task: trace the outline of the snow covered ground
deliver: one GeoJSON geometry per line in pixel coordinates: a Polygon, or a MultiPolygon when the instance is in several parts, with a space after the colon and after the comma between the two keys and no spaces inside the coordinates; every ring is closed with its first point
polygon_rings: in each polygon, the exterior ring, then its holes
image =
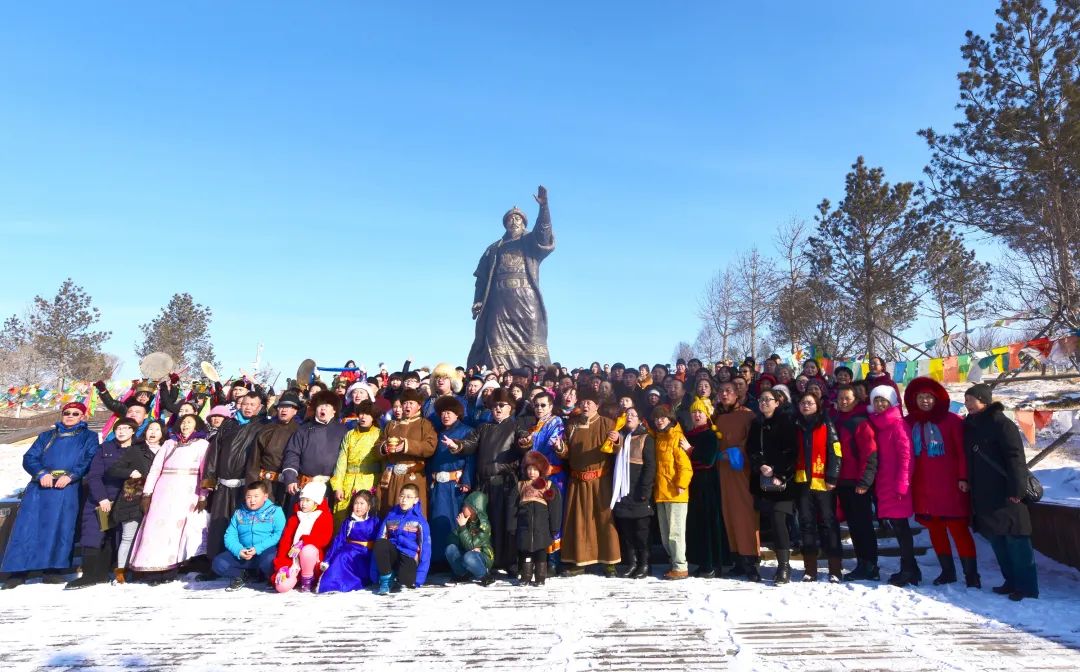
{"type": "MultiPolygon", "coordinates": [[[[1000,581],[989,546],[979,539],[980,568],[986,588],[972,592],[956,584],[938,589],[928,583],[938,573],[932,552],[919,558],[926,581],[918,589],[897,589],[884,584],[792,584],[780,587],[724,579],[665,582],[655,578],[633,581],[590,576],[550,580],[545,588],[518,588],[501,581],[486,589],[477,586],[431,587],[383,599],[368,593],[330,595],[272,594],[253,587],[236,593],[224,593],[224,582],[198,583],[188,580],[160,586],[99,586],[72,592],[36,583],[0,594],[0,670],[137,669],[196,670],[278,668],[303,664],[312,669],[459,669],[474,668],[520,670],[653,669],[819,670],[824,669],[952,670],[1080,669],[1080,572],[1038,556],[1041,599],[1014,603],[988,590],[1000,581]]],[[[19,465],[26,445],[0,447],[0,494],[12,492],[27,480],[19,465]]],[[[882,557],[883,574],[896,571],[896,557],[882,557]]],[[[766,563],[765,576],[772,576],[772,563],[766,563]]],[[[926,546],[925,532],[916,541],[926,546]]]]}

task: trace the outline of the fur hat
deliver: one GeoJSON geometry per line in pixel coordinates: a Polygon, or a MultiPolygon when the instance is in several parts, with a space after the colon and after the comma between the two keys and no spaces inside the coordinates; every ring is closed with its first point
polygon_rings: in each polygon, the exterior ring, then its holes
{"type": "Polygon", "coordinates": [[[374,404],[371,400],[364,400],[355,406],[355,413],[357,416],[362,415],[368,415],[374,419],[378,418],[379,414],[374,404]]]}
{"type": "Polygon", "coordinates": [[[781,383],[772,386],[771,391],[775,393],[782,393],[785,399],[789,404],[793,401],[790,389],[787,385],[781,383]]]}
{"type": "Polygon", "coordinates": [[[369,385],[366,382],[358,381],[348,387],[345,394],[346,399],[350,399],[353,392],[358,389],[362,389],[368,394],[368,398],[370,399],[374,398],[369,385]]]}
{"type": "Polygon", "coordinates": [[[875,399],[879,397],[888,400],[891,406],[898,406],[898,399],[896,391],[890,385],[880,385],[872,389],[869,396],[871,405],[875,399]]]}
{"type": "Polygon", "coordinates": [[[464,385],[463,373],[448,363],[444,362],[438,364],[432,372],[432,378],[444,377],[449,379],[451,383],[451,389],[456,394],[460,393],[464,385]]]}
{"type": "Polygon", "coordinates": [[[440,414],[446,411],[450,411],[460,418],[464,415],[464,408],[461,402],[454,396],[447,395],[436,398],[434,405],[436,413],[440,414]]]}
{"type": "Polygon", "coordinates": [[[424,394],[417,389],[404,389],[400,396],[400,400],[403,404],[409,401],[413,401],[421,405],[423,404],[425,399],[424,394]]]}
{"type": "Polygon", "coordinates": [[[496,404],[505,403],[512,405],[515,403],[508,389],[499,387],[493,391],[488,400],[489,405],[493,408],[496,404]]]}
{"type": "Polygon", "coordinates": [[[494,380],[487,380],[482,386],[480,392],[481,396],[485,390],[490,389],[496,390],[500,388],[500,386],[498,382],[494,380]]]}
{"type": "Polygon", "coordinates": [[[522,475],[526,474],[528,467],[532,466],[537,468],[542,478],[549,477],[551,468],[549,460],[541,453],[535,450],[530,450],[524,457],[522,463],[522,475]]]}
{"type": "Polygon", "coordinates": [[[590,386],[577,389],[577,397],[579,402],[587,401],[591,401],[598,404],[600,400],[599,393],[590,386]]]}
{"type": "Polygon", "coordinates": [[[310,407],[315,410],[321,405],[327,404],[332,406],[335,413],[339,412],[341,407],[341,399],[338,395],[331,391],[323,390],[314,395],[310,401],[310,407]]]}
{"type": "Polygon", "coordinates": [[[299,494],[299,498],[312,500],[317,505],[323,501],[326,491],[326,484],[322,482],[311,481],[304,485],[299,494]]]}

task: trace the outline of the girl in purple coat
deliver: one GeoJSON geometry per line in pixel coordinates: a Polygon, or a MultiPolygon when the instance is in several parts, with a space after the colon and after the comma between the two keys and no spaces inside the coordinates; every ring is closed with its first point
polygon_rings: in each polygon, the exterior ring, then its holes
{"type": "Polygon", "coordinates": [[[914,463],[910,430],[901,413],[896,392],[891,386],[881,385],[870,390],[869,420],[875,429],[879,467],[874,483],[878,506],[878,517],[889,523],[897,538],[901,557],[900,571],[890,576],[889,583],[896,586],[917,585],[921,579],[921,573],[915,559],[912,531],[908,520],[913,514],[913,501],[911,487],[914,463]]]}
{"type": "Polygon", "coordinates": [[[322,567],[323,572],[317,589],[319,593],[356,591],[372,584],[376,576],[372,559],[372,546],[378,535],[380,524],[377,499],[371,492],[362,490],[354,493],[350,505],[351,515],[343,521],[331,544],[322,567]]]}

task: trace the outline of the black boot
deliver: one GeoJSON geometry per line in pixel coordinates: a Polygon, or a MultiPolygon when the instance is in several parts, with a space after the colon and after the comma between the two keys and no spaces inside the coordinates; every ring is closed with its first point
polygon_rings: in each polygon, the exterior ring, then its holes
{"type": "Polygon", "coordinates": [[[782,585],[790,582],[790,551],[786,550],[776,550],[776,556],[778,565],[776,573],[774,576],[774,585],[782,585]]]}
{"type": "Polygon", "coordinates": [[[890,585],[901,587],[909,585],[918,586],[921,579],[921,573],[914,561],[902,558],[900,571],[890,576],[888,581],[890,585]]]}
{"type": "Polygon", "coordinates": [[[759,571],[760,558],[757,556],[744,556],[743,558],[746,571],[746,579],[750,582],[758,583],[761,582],[761,577],[759,571]]]}
{"type": "Polygon", "coordinates": [[[747,575],[747,569],[745,565],[745,560],[744,556],[734,556],[734,563],[732,569],[726,574],[731,577],[742,577],[747,575]]]}
{"type": "Polygon", "coordinates": [[[622,578],[634,578],[633,575],[637,567],[637,561],[636,554],[631,549],[625,558],[625,568],[620,570],[619,571],[618,576],[622,578]]]}
{"type": "Polygon", "coordinates": [[[981,589],[981,580],[978,572],[977,561],[975,557],[965,558],[961,556],[960,561],[965,577],[966,587],[971,588],[981,589]]]}
{"type": "Polygon", "coordinates": [[[842,580],[842,557],[838,556],[830,556],[828,559],[828,571],[829,575],[828,579],[830,583],[840,583],[842,580]]]}
{"type": "Polygon", "coordinates": [[[637,562],[632,572],[630,573],[629,578],[638,579],[642,579],[647,578],[650,574],[649,562],[647,553],[638,554],[637,562]]]}
{"type": "Polygon", "coordinates": [[[547,562],[536,563],[532,585],[540,587],[544,585],[547,577],[549,567],[547,562]]]}
{"type": "Polygon", "coordinates": [[[803,582],[816,582],[817,578],[817,567],[818,555],[816,551],[810,552],[804,551],[803,555],[804,567],[804,573],[802,579],[803,582]]]}
{"type": "Polygon", "coordinates": [[[83,572],[81,577],[66,584],[65,590],[75,590],[105,582],[109,577],[109,555],[96,548],[83,547],[81,552],[83,572]]]}
{"type": "Polygon", "coordinates": [[[531,556],[522,553],[519,558],[519,565],[518,586],[528,586],[532,579],[535,569],[531,556]]]}
{"type": "Polygon", "coordinates": [[[941,574],[933,581],[933,585],[941,585],[954,583],[957,579],[954,557],[950,554],[938,554],[938,558],[942,568],[941,574]]]}
{"type": "Polygon", "coordinates": [[[867,560],[858,559],[855,569],[843,576],[843,581],[875,581],[880,579],[880,572],[877,564],[867,560]]]}

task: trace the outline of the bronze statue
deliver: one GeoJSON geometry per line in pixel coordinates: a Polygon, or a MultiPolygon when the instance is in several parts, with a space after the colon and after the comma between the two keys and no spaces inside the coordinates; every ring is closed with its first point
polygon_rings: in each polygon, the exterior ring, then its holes
{"type": "Polygon", "coordinates": [[[504,236],[486,249],[475,271],[476,282],[472,314],[476,321],[475,338],[467,360],[468,366],[483,365],[492,368],[502,365],[511,368],[526,365],[537,366],[551,364],[547,343],[547,313],[539,287],[539,268],[541,261],[553,251],[555,246],[548,207],[547,191],[541,184],[534,197],[539,205],[539,213],[533,231],[525,231],[528,223],[525,213],[515,206],[503,216],[504,236]]]}

